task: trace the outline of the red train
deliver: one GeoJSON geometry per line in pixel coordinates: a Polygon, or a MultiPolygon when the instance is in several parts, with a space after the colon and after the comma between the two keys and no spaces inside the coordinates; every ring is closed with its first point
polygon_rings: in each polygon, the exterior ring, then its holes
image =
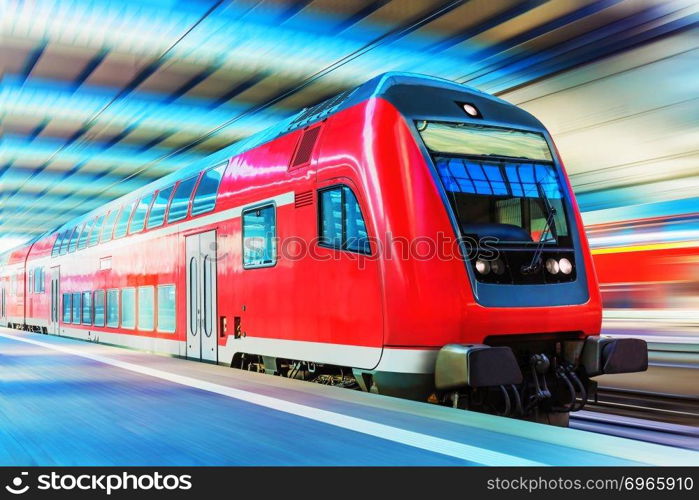
{"type": "Polygon", "coordinates": [[[644,370],[648,362],[645,343],[636,339],[614,340],[600,337],[601,303],[592,261],[573,193],[549,134],[532,115],[503,101],[470,88],[435,78],[389,73],[303,111],[280,124],[69,222],[1,258],[1,322],[12,327],[116,344],[286,376],[341,385],[357,384],[364,390],[555,423],[566,423],[568,412],[580,408],[594,386],[590,376],[644,370]]]}

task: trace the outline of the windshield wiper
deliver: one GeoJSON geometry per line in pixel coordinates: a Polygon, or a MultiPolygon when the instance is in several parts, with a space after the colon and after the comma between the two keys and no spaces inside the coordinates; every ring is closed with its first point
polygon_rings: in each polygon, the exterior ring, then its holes
{"type": "Polygon", "coordinates": [[[536,181],[536,185],[539,196],[539,200],[542,202],[546,217],[545,225],[531,260],[529,264],[522,267],[523,274],[531,274],[537,272],[539,268],[540,259],[548,232],[550,232],[556,244],[558,244],[558,237],[555,222],[556,209],[552,206],[543,186],[539,181],[536,181]]]}

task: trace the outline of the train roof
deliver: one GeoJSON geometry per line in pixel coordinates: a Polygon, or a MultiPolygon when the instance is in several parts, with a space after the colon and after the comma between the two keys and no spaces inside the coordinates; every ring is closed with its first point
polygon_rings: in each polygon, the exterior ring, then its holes
{"type": "MultiPolygon", "coordinates": [[[[388,72],[377,76],[355,88],[347,90],[316,105],[304,109],[269,128],[248,137],[144,186],[65,223],[20,246],[31,244],[49,235],[75,226],[81,222],[103,212],[111,207],[123,204],[125,200],[137,198],[144,193],[168,186],[180,179],[193,175],[208,167],[213,166],[293,131],[324,119],[331,114],[353,106],[374,97],[383,97],[393,104],[406,116],[418,116],[425,119],[429,116],[444,116],[445,110],[435,109],[435,102],[425,91],[451,94],[463,98],[464,94],[469,94],[469,99],[477,101],[479,105],[495,105],[500,110],[504,109],[521,120],[529,117],[532,126],[541,126],[532,116],[509,103],[472,87],[435,77],[408,73],[388,72]]],[[[456,110],[453,99],[450,106],[456,110]]],[[[464,118],[463,112],[459,112],[459,117],[464,118]]],[[[451,109],[446,114],[454,114],[451,109]]]]}

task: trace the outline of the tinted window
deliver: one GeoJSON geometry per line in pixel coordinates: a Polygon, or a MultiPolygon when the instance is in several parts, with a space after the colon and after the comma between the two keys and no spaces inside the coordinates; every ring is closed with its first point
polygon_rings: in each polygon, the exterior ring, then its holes
{"type": "Polygon", "coordinates": [[[224,164],[208,170],[204,173],[198,186],[193,200],[192,211],[192,215],[204,213],[213,210],[215,206],[219,187],[226,166],[225,162],[224,164]]]}
{"type": "Polygon", "coordinates": [[[68,250],[68,252],[72,252],[76,251],[77,247],[78,240],[83,228],[84,228],[84,223],[82,226],[78,226],[73,233],[70,242],[68,250]]]}
{"type": "Polygon", "coordinates": [[[138,287],[138,329],[141,330],[148,331],[153,330],[154,324],[154,289],[152,286],[138,287]]]}
{"type": "Polygon", "coordinates": [[[100,242],[107,242],[111,240],[116,218],[119,212],[119,208],[114,208],[107,216],[102,229],[102,232],[100,242]]]}
{"type": "Polygon", "coordinates": [[[123,288],[121,295],[121,324],[122,328],[134,329],[135,325],[135,312],[136,307],[135,296],[135,288],[123,288]]]}
{"type": "Polygon", "coordinates": [[[72,309],[71,304],[71,294],[65,293],[62,296],[62,317],[64,323],[71,323],[71,313],[72,309]]]}
{"type": "Polygon", "coordinates": [[[174,222],[185,218],[187,214],[189,202],[197,177],[195,176],[183,181],[178,184],[171,202],[167,218],[168,222],[174,222]]]}
{"type": "Polygon", "coordinates": [[[99,241],[100,236],[102,228],[102,225],[104,221],[104,215],[102,215],[97,218],[95,222],[89,239],[88,246],[92,246],[96,245],[99,241]]]}
{"type": "Polygon", "coordinates": [[[98,290],[94,292],[94,326],[105,326],[105,294],[104,290],[98,290]]]}
{"type": "Polygon", "coordinates": [[[175,332],[176,323],[175,294],[175,285],[159,285],[158,289],[157,306],[158,304],[157,329],[160,332],[172,333],[175,332]]]}
{"type": "Polygon", "coordinates": [[[33,289],[34,293],[40,293],[44,292],[44,275],[43,268],[39,267],[34,269],[33,274],[33,289]]]}
{"type": "Polygon", "coordinates": [[[325,246],[362,253],[370,253],[370,247],[366,227],[359,204],[354,194],[348,186],[339,186],[321,191],[320,196],[320,243],[325,246]]]}
{"type": "Polygon", "coordinates": [[[147,228],[149,229],[163,224],[166,209],[174,186],[169,187],[160,191],[157,196],[148,216],[147,228]]]}
{"type": "Polygon", "coordinates": [[[129,232],[130,234],[139,232],[143,230],[148,209],[150,205],[153,198],[153,194],[142,197],[137,206],[129,226],[129,232]]]}
{"type": "Polygon", "coordinates": [[[119,327],[119,290],[115,289],[107,290],[107,327],[119,327]]]}
{"type": "Polygon", "coordinates": [[[338,188],[321,192],[319,203],[320,203],[321,239],[321,244],[341,249],[343,238],[342,195],[342,189],[338,188]]]}
{"type": "Polygon", "coordinates": [[[276,233],[275,218],[275,207],[271,205],[269,206],[251,209],[243,212],[243,264],[245,268],[256,267],[261,267],[274,265],[276,258],[276,252],[275,237],[276,233]]]}
{"type": "Polygon", "coordinates": [[[69,245],[73,232],[76,228],[72,228],[70,229],[65,231],[64,234],[62,242],[61,241],[60,255],[63,255],[67,253],[69,245]]]}
{"type": "Polygon", "coordinates": [[[89,234],[93,224],[94,220],[86,222],[86,223],[78,241],[78,249],[82,249],[86,247],[89,234]]]}
{"type": "Polygon", "coordinates": [[[60,251],[62,239],[63,239],[64,233],[59,233],[56,239],[52,248],[52,254],[51,252],[52,257],[58,255],[60,251]]]}
{"type": "Polygon", "coordinates": [[[92,322],[92,293],[88,291],[89,292],[83,292],[82,297],[82,324],[86,325],[90,325],[92,322]]]}
{"type": "Polygon", "coordinates": [[[76,324],[80,324],[81,318],[81,293],[74,293],[72,299],[72,323],[76,324]]]}
{"type": "Polygon", "coordinates": [[[116,224],[113,238],[116,239],[122,237],[126,234],[129,220],[132,211],[135,205],[135,201],[123,207],[121,212],[119,216],[118,220],[116,224]]]}

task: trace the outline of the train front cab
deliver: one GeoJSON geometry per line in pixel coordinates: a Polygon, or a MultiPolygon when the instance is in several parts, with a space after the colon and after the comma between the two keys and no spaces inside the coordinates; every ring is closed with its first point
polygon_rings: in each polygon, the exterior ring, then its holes
{"type": "Polygon", "coordinates": [[[394,81],[373,103],[375,120],[371,127],[384,139],[374,148],[375,163],[384,167],[370,173],[380,180],[384,225],[381,230],[392,233],[384,245],[393,248],[396,236],[412,241],[433,238],[438,249],[440,236],[456,239],[456,253],[425,258],[418,254],[384,266],[385,325],[383,357],[374,371],[354,370],[363,389],[420,399],[427,397],[452,406],[564,425],[570,411],[579,410],[594,392],[594,375],[643,371],[647,368],[646,342],[636,339],[613,339],[600,336],[601,301],[581,218],[560,158],[546,129],[532,115],[499,99],[452,85],[394,81]]]}

